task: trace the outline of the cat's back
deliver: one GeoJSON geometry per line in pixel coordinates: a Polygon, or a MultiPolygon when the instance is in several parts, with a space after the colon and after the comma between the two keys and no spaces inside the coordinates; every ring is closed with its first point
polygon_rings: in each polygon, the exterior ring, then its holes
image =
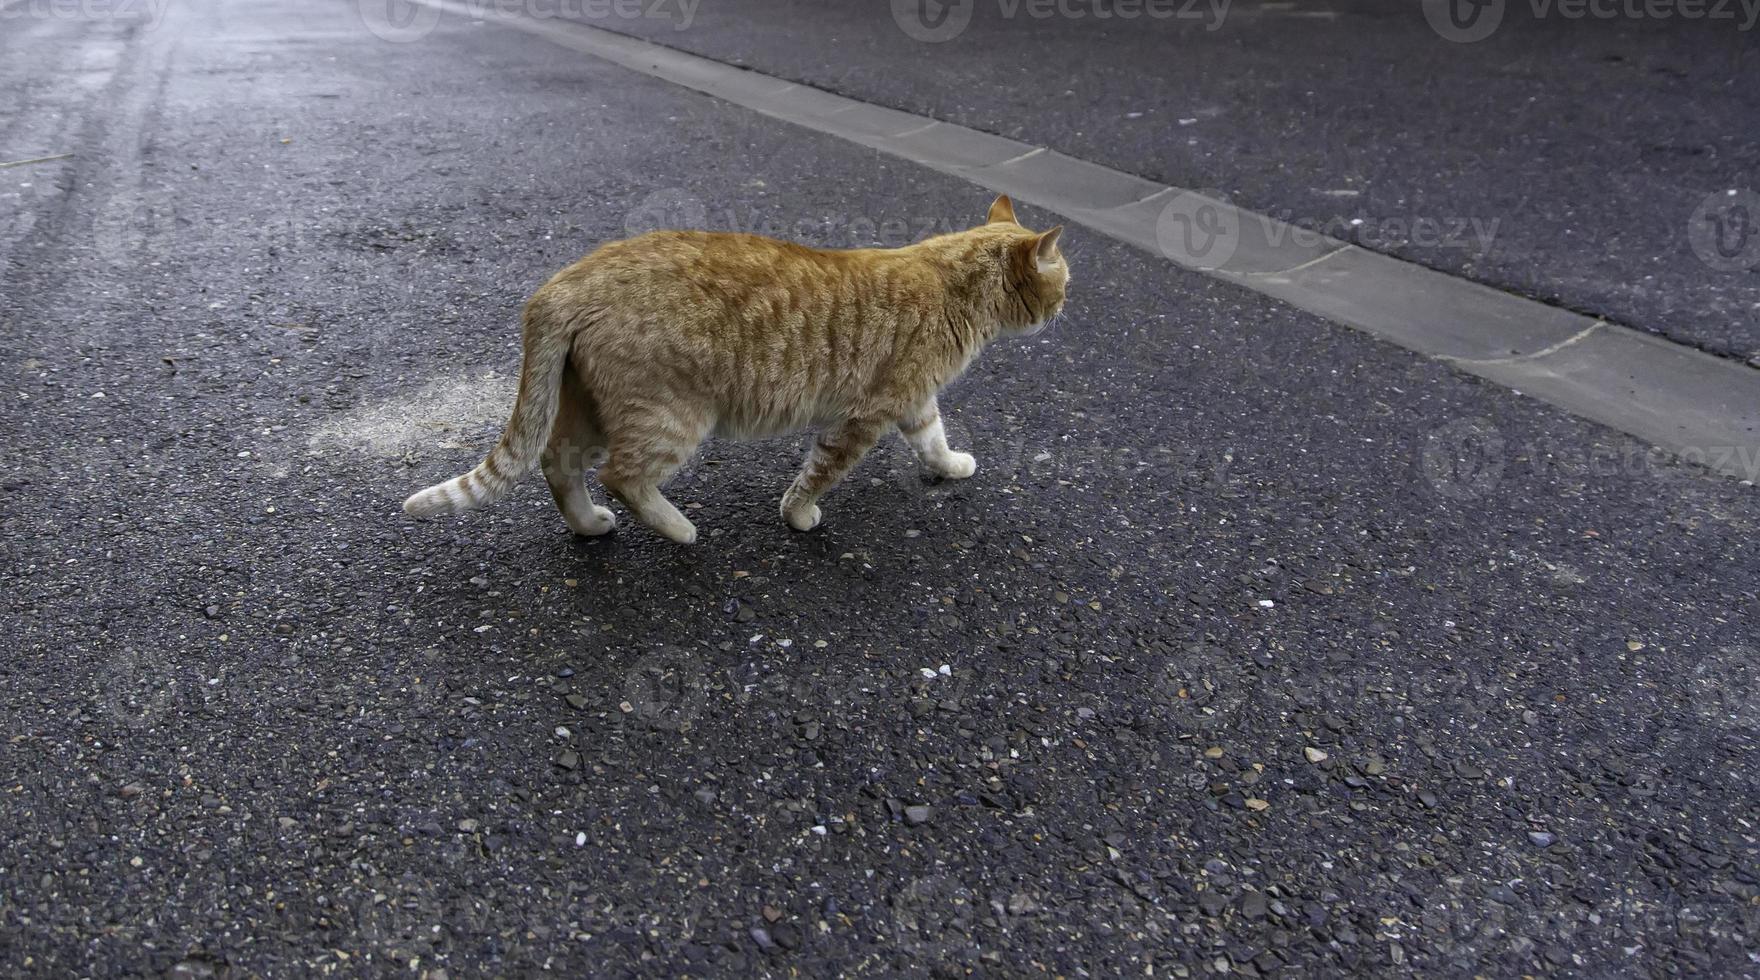
{"type": "Polygon", "coordinates": [[[753,234],[729,232],[687,231],[657,231],[605,244],[563,272],[567,276],[613,286],[635,285],[662,286],[667,284],[711,286],[722,290],[784,282],[804,282],[828,275],[846,274],[861,264],[850,260],[854,253],[828,251],[753,234]]]}
{"type": "Polygon", "coordinates": [[[896,288],[921,273],[903,249],[827,250],[749,233],[672,230],[651,232],[605,244],[555,276],[541,292],[564,292],[576,299],[651,306],[675,303],[724,307],[772,301],[782,292],[802,298],[873,288],[896,288]]]}

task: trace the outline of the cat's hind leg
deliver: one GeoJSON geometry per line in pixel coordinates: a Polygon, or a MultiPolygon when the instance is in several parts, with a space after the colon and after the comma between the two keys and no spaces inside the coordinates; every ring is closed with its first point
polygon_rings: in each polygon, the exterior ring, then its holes
{"type": "Polygon", "coordinates": [[[944,426],[939,412],[937,398],[932,395],[917,410],[898,422],[900,432],[912,447],[925,467],[936,476],[953,479],[963,479],[974,475],[976,467],[975,460],[970,453],[952,451],[947,443],[944,426]]]}
{"type": "Polygon", "coordinates": [[[817,503],[819,498],[846,475],[875,444],[892,423],[873,419],[848,419],[818,435],[799,474],[781,499],[781,514],[790,526],[801,531],[811,530],[820,523],[822,515],[817,503]]]}
{"type": "Polygon", "coordinates": [[[598,462],[605,450],[606,440],[596,421],[591,404],[572,369],[565,369],[560,389],[557,415],[541,463],[544,476],[557,505],[571,530],[581,536],[600,536],[614,529],[617,521],[609,508],[595,504],[585,482],[585,471],[598,462]]]}
{"type": "Polygon", "coordinates": [[[685,417],[674,408],[648,405],[635,412],[626,408],[610,435],[610,457],[599,473],[600,482],[641,521],[671,540],[688,545],[697,539],[696,527],[660,493],[660,486],[686,461],[712,427],[707,419],[685,417]]]}

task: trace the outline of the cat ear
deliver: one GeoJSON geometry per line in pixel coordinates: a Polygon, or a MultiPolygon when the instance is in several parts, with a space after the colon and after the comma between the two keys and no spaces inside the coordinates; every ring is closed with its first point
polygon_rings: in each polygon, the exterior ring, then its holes
{"type": "Polygon", "coordinates": [[[1000,222],[1017,223],[1011,200],[1007,195],[999,195],[989,208],[987,223],[996,223],[1000,222]]]}
{"type": "Polygon", "coordinates": [[[1036,263],[1041,270],[1050,265],[1054,264],[1057,254],[1056,245],[1063,230],[1063,225],[1058,225],[1037,236],[1035,250],[1036,263]]]}

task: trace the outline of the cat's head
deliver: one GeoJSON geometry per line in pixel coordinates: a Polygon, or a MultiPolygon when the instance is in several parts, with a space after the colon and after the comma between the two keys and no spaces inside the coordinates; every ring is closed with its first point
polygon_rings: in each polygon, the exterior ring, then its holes
{"type": "Polygon", "coordinates": [[[1022,227],[1016,219],[1010,198],[1002,194],[991,204],[985,224],[977,231],[997,238],[1003,270],[1000,295],[995,298],[1001,334],[1011,336],[1030,336],[1043,330],[1062,309],[1070,276],[1068,265],[1058,243],[1063,229],[1060,224],[1044,232],[1034,232],[1022,227]]]}

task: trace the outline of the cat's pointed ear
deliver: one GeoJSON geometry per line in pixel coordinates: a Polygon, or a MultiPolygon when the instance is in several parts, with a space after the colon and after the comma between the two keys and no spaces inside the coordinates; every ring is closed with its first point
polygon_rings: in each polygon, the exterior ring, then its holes
{"type": "Polygon", "coordinates": [[[1036,237],[1035,252],[1036,263],[1041,270],[1055,263],[1058,254],[1056,246],[1063,230],[1063,225],[1057,225],[1036,237]]]}
{"type": "Polygon", "coordinates": [[[988,209],[987,223],[996,223],[1001,222],[1018,223],[1015,216],[1011,199],[1006,195],[999,195],[988,209]]]}

